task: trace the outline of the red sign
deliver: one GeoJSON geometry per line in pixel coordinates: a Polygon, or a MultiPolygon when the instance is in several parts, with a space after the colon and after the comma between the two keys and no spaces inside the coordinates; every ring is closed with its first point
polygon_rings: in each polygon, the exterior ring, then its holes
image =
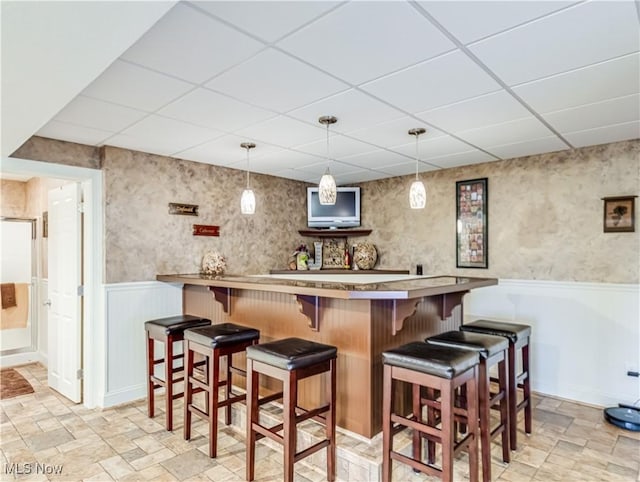
{"type": "Polygon", "coordinates": [[[219,237],[219,226],[207,225],[201,225],[193,224],[193,236],[214,236],[219,237]]]}

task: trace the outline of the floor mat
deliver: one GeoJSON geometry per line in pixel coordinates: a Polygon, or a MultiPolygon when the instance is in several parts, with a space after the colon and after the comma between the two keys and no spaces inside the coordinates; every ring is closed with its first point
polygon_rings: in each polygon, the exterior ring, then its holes
{"type": "Polygon", "coordinates": [[[34,389],[24,377],[14,369],[4,369],[0,371],[0,399],[7,399],[22,395],[33,393],[34,389]]]}

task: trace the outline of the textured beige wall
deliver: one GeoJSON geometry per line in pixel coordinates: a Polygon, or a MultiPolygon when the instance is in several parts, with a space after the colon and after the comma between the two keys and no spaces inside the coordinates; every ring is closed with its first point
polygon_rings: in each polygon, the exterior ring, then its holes
{"type": "MultiPolygon", "coordinates": [[[[423,263],[425,274],[451,274],[507,278],[624,283],[639,283],[640,229],[636,207],[636,233],[602,233],[603,196],[636,195],[640,192],[640,140],[636,140],[421,174],[428,188],[427,209],[413,212],[408,206],[408,191],[412,176],[362,183],[362,227],[374,229],[369,238],[352,238],[351,243],[367,239],[377,245],[381,257],[377,267],[415,270],[415,263],[423,263]],[[455,181],[489,177],[489,269],[457,269],[455,259],[455,181]]],[[[313,239],[299,237],[297,230],[306,226],[305,185],[299,182],[260,175],[251,176],[258,200],[256,215],[244,216],[239,213],[239,201],[245,179],[241,171],[108,147],[102,152],[105,189],[105,222],[107,282],[150,280],[158,273],[195,272],[206,249],[216,249],[227,255],[229,273],[264,273],[273,268],[284,267],[291,250],[301,242],[312,243],[313,239]],[[167,215],[169,201],[200,205],[200,217],[167,215]],[[220,225],[220,238],[192,237],[191,224],[220,225]]],[[[33,137],[14,157],[47,160],[48,144],[52,144],[51,157],[57,162],[85,165],[91,158],[97,162],[96,149],[33,137]]]]}
{"type": "Polygon", "coordinates": [[[8,180],[0,180],[0,215],[8,217],[26,217],[27,197],[27,182],[8,180]]]}
{"type": "Polygon", "coordinates": [[[368,240],[376,244],[380,255],[379,268],[404,268],[415,272],[415,263],[423,263],[425,274],[450,274],[506,278],[625,283],[638,283],[640,267],[640,228],[638,220],[639,207],[636,202],[636,233],[603,233],[603,196],[640,195],[640,141],[636,140],[425,173],[420,175],[428,190],[426,210],[413,211],[407,206],[411,177],[394,178],[362,184],[362,226],[374,229],[368,240]],[[489,269],[456,269],[455,242],[455,181],[488,177],[489,205],[489,269]]]}
{"type": "Polygon", "coordinates": [[[14,158],[48,162],[95,169],[100,168],[100,149],[95,147],[40,137],[34,135],[10,156],[14,158]]]}

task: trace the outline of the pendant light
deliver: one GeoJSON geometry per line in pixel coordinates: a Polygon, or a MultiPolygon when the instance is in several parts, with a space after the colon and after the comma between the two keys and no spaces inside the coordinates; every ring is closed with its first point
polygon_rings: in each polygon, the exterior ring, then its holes
{"type": "Polygon", "coordinates": [[[336,183],[334,177],[331,175],[329,167],[330,160],[329,149],[329,126],[337,122],[337,118],[333,116],[323,116],[318,119],[320,123],[326,126],[327,136],[327,168],[325,173],[321,178],[318,189],[319,193],[319,202],[323,205],[333,205],[336,203],[337,191],[336,183]]]}
{"type": "Polygon", "coordinates": [[[242,148],[246,149],[247,162],[246,181],[246,187],[242,194],[241,201],[241,214],[254,214],[255,211],[256,201],[254,193],[250,187],[249,155],[250,149],[256,148],[256,144],[252,143],[242,143],[241,146],[242,148]]]}
{"type": "Polygon", "coordinates": [[[416,175],[415,179],[411,185],[409,195],[410,205],[411,209],[421,209],[425,208],[426,202],[426,190],[424,184],[419,180],[418,175],[419,160],[418,151],[418,137],[427,131],[423,128],[413,128],[408,131],[409,134],[415,136],[416,140],[416,175]]]}

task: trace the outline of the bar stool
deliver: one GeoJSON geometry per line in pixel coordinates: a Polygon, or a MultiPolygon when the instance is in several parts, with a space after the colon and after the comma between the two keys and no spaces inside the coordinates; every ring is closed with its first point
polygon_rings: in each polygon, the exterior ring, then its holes
{"type": "Polygon", "coordinates": [[[480,429],[480,437],[482,460],[483,482],[491,481],[491,441],[501,434],[501,439],[503,462],[510,463],[509,427],[508,386],[506,362],[509,343],[504,337],[461,331],[450,331],[426,339],[427,344],[457,348],[476,352],[480,355],[478,391],[479,395],[480,429]],[[489,369],[498,364],[498,393],[491,394],[491,389],[489,369]],[[500,412],[500,422],[493,430],[491,427],[490,408],[498,408],[500,412]]]}
{"type": "Polygon", "coordinates": [[[530,390],[529,342],[532,328],[528,325],[486,320],[479,320],[461,326],[460,329],[468,332],[481,333],[505,337],[509,340],[508,359],[508,370],[510,433],[510,444],[512,450],[517,450],[517,417],[519,411],[524,410],[525,426],[525,433],[531,434],[532,428],[532,422],[530,390]],[[517,374],[516,358],[517,350],[521,350],[522,368],[521,373],[517,374]],[[519,387],[523,392],[523,399],[519,404],[517,396],[519,387]]]}
{"type": "Polygon", "coordinates": [[[208,325],[212,324],[209,319],[188,315],[175,316],[152,320],[145,322],[147,354],[147,384],[148,416],[153,419],[155,411],[154,393],[156,388],[164,387],[166,392],[165,408],[166,406],[166,429],[172,432],[173,424],[173,400],[182,397],[185,393],[174,394],[174,384],[183,380],[183,376],[175,379],[173,374],[184,371],[184,366],[174,368],[173,361],[184,358],[184,352],[174,356],[174,342],[183,342],[183,334],[185,329],[208,325]],[[160,341],[164,343],[164,357],[156,361],[154,350],[154,341],[160,341]],[[164,380],[155,376],[155,366],[164,362],[164,380]]]}
{"type": "Polygon", "coordinates": [[[336,347],[297,338],[288,338],[268,343],[247,347],[247,448],[246,479],[250,481],[254,480],[255,458],[255,442],[265,436],[283,445],[284,459],[284,481],[290,482],[294,481],[294,463],[327,446],[327,481],[335,481],[336,461],[335,427],[336,423],[336,367],[337,351],[336,347]],[[283,423],[267,428],[259,423],[258,381],[259,373],[283,381],[283,392],[279,394],[283,401],[283,423]],[[318,408],[307,410],[297,406],[298,381],[325,372],[329,372],[325,391],[328,402],[318,408]],[[311,418],[323,423],[327,438],[297,453],[297,424],[311,418]]]}
{"type": "Polygon", "coordinates": [[[414,470],[438,477],[447,482],[453,481],[453,460],[455,455],[466,446],[469,455],[470,481],[478,481],[478,425],[477,380],[479,356],[476,352],[418,342],[413,342],[382,353],[384,366],[383,387],[383,482],[390,482],[392,470],[391,460],[396,460],[411,466],[414,470]],[[408,418],[394,411],[394,381],[403,381],[412,384],[413,402],[412,416],[408,418]],[[393,451],[393,436],[406,427],[413,428],[412,458],[393,451]],[[422,407],[425,403],[429,407],[440,411],[441,429],[436,428],[437,421],[429,417],[426,424],[422,416],[422,407]],[[467,386],[467,407],[455,408],[455,390],[462,386],[467,386]],[[454,421],[457,417],[468,424],[467,434],[460,441],[456,440],[454,421]],[[442,459],[441,468],[435,467],[435,448],[434,442],[442,445],[442,459]],[[422,461],[422,437],[429,439],[428,463],[422,461]],[[425,400],[421,396],[421,387],[428,388],[427,393],[440,393],[440,402],[429,396],[425,400]]]}
{"type": "Polygon", "coordinates": [[[186,376],[184,411],[184,440],[191,440],[191,414],[194,413],[208,422],[209,428],[209,456],[214,459],[217,455],[218,408],[226,407],[225,420],[226,425],[231,424],[231,405],[245,399],[245,394],[232,394],[232,372],[246,377],[246,371],[233,366],[233,354],[243,352],[250,346],[258,343],[260,332],[256,329],[230,323],[223,323],[205,327],[189,329],[184,332],[186,359],[186,376]],[[202,380],[194,376],[194,353],[198,353],[205,357],[207,367],[205,375],[202,380]],[[193,394],[201,391],[206,392],[205,412],[193,404],[193,394]],[[226,376],[225,380],[220,380],[220,357],[226,357],[226,376]],[[219,390],[221,386],[225,387],[225,400],[219,400],[219,390]]]}

